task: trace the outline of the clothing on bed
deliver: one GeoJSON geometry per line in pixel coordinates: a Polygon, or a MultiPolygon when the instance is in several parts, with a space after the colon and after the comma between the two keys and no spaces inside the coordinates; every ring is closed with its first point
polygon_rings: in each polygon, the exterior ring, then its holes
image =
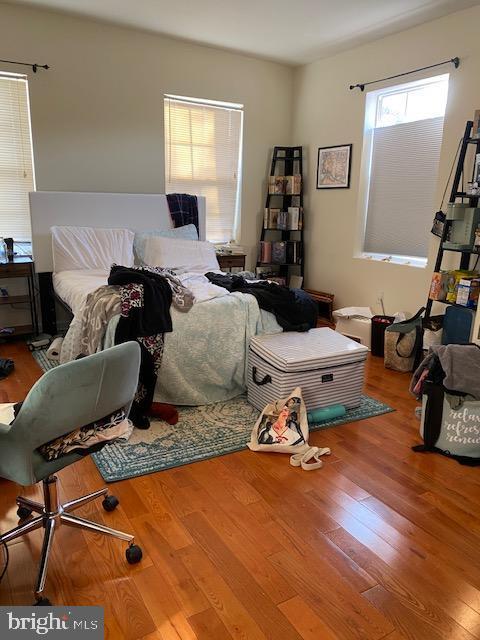
{"type": "Polygon", "coordinates": [[[104,285],[89,294],[86,299],[83,313],[81,319],[80,337],[81,347],[81,353],[84,355],[90,355],[95,353],[101,349],[105,332],[109,322],[114,316],[119,314],[121,309],[120,286],[104,285]]]}
{"type": "Polygon", "coordinates": [[[120,315],[115,334],[115,345],[131,340],[137,341],[141,348],[141,360],[138,389],[131,408],[130,417],[135,426],[148,429],[149,423],[147,415],[153,400],[158,371],[161,364],[164,346],[164,333],[173,331],[170,313],[170,306],[173,300],[176,308],[186,311],[193,305],[193,296],[175,277],[161,269],[149,268],[131,268],[113,265],[108,281],[109,285],[118,285],[120,290],[120,315]]]}
{"type": "Polygon", "coordinates": [[[236,274],[221,274],[210,272],[205,275],[213,284],[223,287],[229,291],[253,295],[256,299],[260,308],[273,314],[281,327],[286,331],[307,331],[316,326],[318,314],[317,305],[307,293],[299,289],[290,289],[272,282],[263,281],[259,282],[251,282],[236,274]]]}
{"type": "Polygon", "coordinates": [[[175,228],[184,226],[190,224],[194,224],[199,234],[199,221],[197,197],[193,195],[185,194],[167,194],[166,196],[171,217],[175,228]]]}
{"type": "MultiPolygon", "coordinates": [[[[254,296],[233,292],[229,293],[225,288],[214,286],[203,274],[187,273],[177,277],[195,296],[195,303],[187,314],[175,308],[175,296],[172,301],[171,313],[173,332],[165,334],[165,345],[153,400],[177,405],[201,405],[226,401],[245,392],[246,368],[249,341],[252,336],[264,333],[273,333],[282,331],[273,314],[260,309],[254,296]]],[[[73,361],[81,352],[79,331],[86,297],[92,291],[107,283],[109,271],[99,273],[92,277],[90,272],[79,281],[78,277],[83,272],[69,272],[70,278],[65,279],[65,291],[71,290],[79,293],[74,312],[74,316],[62,345],[60,363],[73,361]]],[[[109,322],[103,339],[101,350],[115,345],[115,333],[120,316],[116,315],[109,322]]]]}

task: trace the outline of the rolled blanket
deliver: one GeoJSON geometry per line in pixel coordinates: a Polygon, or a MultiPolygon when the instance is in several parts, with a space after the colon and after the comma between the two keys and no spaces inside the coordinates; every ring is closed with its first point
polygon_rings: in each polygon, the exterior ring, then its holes
{"type": "Polygon", "coordinates": [[[63,337],[56,337],[52,342],[48,348],[46,354],[47,358],[53,361],[59,361],[60,357],[61,348],[63,341],[63,337]]]}

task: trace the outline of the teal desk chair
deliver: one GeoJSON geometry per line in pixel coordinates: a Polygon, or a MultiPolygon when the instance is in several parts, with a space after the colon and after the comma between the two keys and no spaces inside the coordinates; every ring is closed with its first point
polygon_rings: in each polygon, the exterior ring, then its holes
{"type": "Polygon", "coordinates": [[[55,531],[61,525],[77,527],[122,539],[129,543],[126,553],[127,561],[132,564],[140,561],[142,554],[140,547],[136,546],[132,535],[95,523],[73,514],[74,510],[99,497],[105,496],[102,505],[109,512],[117,506],[118,500],[113,496],[107,496],[107,487],[88,495],[60,504],[57,493],[57,478],[54,473],[84,457],[72,452],[53,461],[47,461],[38,453],[37,448],[50,441],[102,418],[122,408],[129,409],[137,388],[140,362],[140,348],[136,342],[128,342],[87,357],[57,367],[45,373],[31,389],[12,425],[0,424],[0,476],[22,485],[32,485],[42,480],[43,484],[44,505],[22,497],[17,497],[19,525],[10,531],[0,535],[0,543],[7,543],[25,534],[44,527],[44,538],[35,593],[36,605],[50,605],[49,600],[43,596],[50,553],[55,531]],[[40,515],[31,518],[33,512],[40,515]]]}

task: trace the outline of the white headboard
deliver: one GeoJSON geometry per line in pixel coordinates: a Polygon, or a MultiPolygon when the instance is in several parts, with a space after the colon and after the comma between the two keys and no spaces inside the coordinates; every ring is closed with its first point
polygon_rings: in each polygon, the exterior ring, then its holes
{"type": "MultiPolygon", "coordinates": [[[[173,227],[168,207],[166,196],[162,194],[93,193],[85,192],[59,192],[38,191],[29,193],[32,234],[32,249],[37,273],[53,271],[52,244],[50,228],[55,225],[60,226],[81,226],[99,228],[126,228],[135,231],[145,231],[155,229],[168,229],[173,227]]],[[[199,234],[201,240],[205,240],[206,228],[206,205],[204,197],[198,196],[199,234]]]]}

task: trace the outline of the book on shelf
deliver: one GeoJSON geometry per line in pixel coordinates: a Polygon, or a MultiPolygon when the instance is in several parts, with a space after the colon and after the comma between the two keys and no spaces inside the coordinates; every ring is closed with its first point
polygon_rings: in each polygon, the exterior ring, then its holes
{"type": "Polygon", "coordinates": [[[288,215],[286,211],[280,211],[278,216],[277,225],[277,229],[282,230],[286,230],[287,228],[287,217],[288,215]]]}
{"type": "Polygon", "coordinates": [[[289,263],[296,263],[296,242],[287,242],[286,245],[286,262],[289,263]]]}
{"type": "Polygon", "coordinates": [[[300,230],[302,225],[302,209],[299,207],[288,207],[288,211],[283,211],[279,208],[265,208],[264,213],[264,222],[263,220],[264,229],[275,230],[300,230]]]}
{"type": "Polygon", "coordinates": [[[260,241],[260,252],[259,261],[262,263],[268,263],[272,262],[272,242],[268,241],[260,241]]]}
{"type": "Polygon", "coordinates": [[[278,229],[278,221],[280,213],[280,208],[266,208],[264,218],[264,229],[278,229]]]}
{"type": "Polygon", "coordinates": [[[302,186],[301,174],[295,174],[288,176],[269,176],[268,187],[268,193],[272,195],[278,194],[293,195],[300,195],[302,186]]]}
{"type": "Polygon", "coordinates": [[[301,261],[301,242],[297,241],[261,241],[259,249],[259,262],[266,264],[299,264],[301,261]]]}
{"type": "Polygon", "coordinates": [[[285,194],[285,176],[269,176],[269,184],[268,189],[269,194],[285,194]]]}
{"type": "Polygon", "coordinates": [[[264,229],[268,229],[269,227],[269,221],[270,209],[267,207],[266,206],[264,210],[263,227],[264,229]]]}
{"type": "Polygon", "coordinates": [[[282,264],[286,262],[286,247],[287,243],[284,241],[278,241],[276,242],[271,242],[272,246],[271,259],[272,262],[278,264],[282,264]]]}
{"type": "Polygon", "coordinates": [[[287,230],[299,230],[300,218],[300,207],[288,207],[287,222],[287,230]]]}
{"type": "Polygon", "coordinates": [[[301,174],[294,174],[296,175],[286,176],[285,179],[285,194],[290,195],[300,195],[301,191],[301,174]]]}

